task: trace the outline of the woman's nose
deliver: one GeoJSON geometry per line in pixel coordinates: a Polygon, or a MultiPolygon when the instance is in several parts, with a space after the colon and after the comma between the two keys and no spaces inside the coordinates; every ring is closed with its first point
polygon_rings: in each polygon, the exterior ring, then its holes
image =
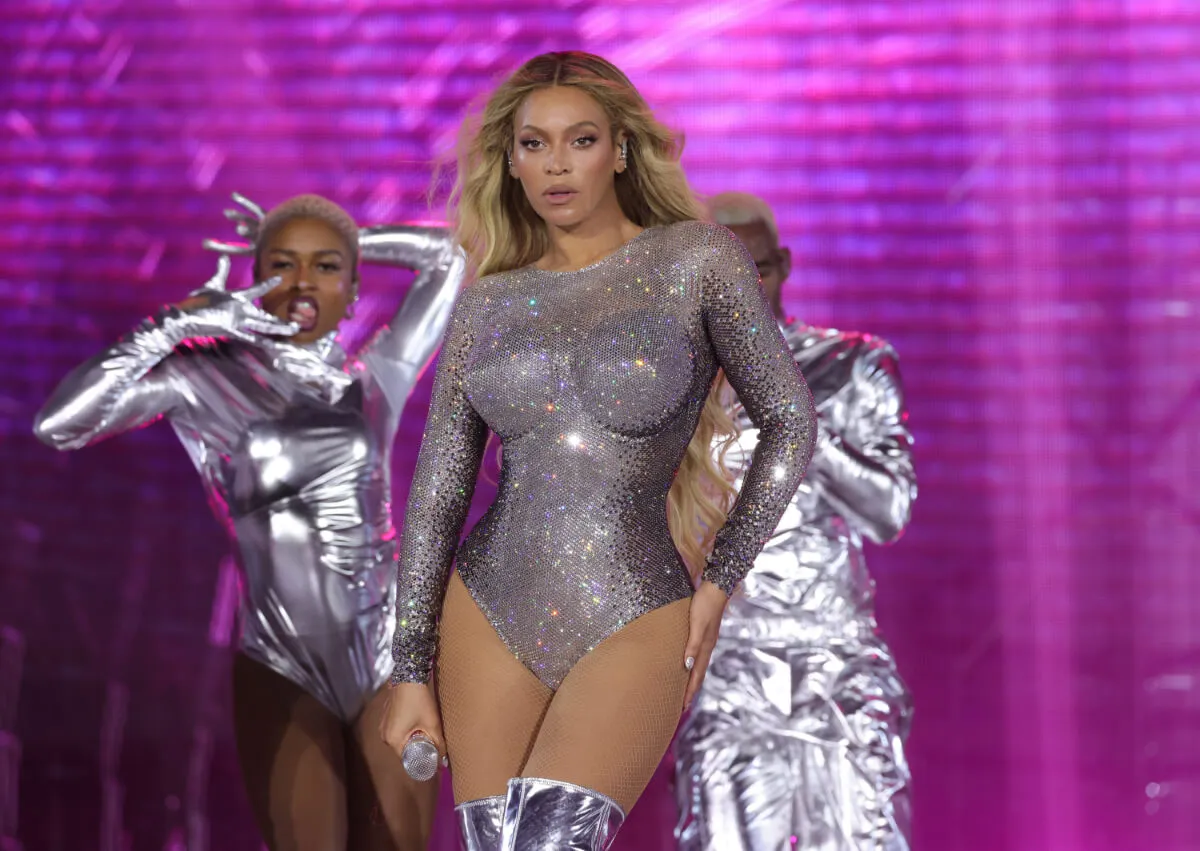
{"type": "Polygon", "coordinates": [[[297,269],[295,280],[296,289],[307,290],[315,289],[316,286],[315,282],[317,278],[315,269],[304,266],[297,269]]]}
{"type": "Polygon", "coordinates": [[[547,174],[556,175],[561,175],[569,171],[566,157],[563,153],[558,153],[552,148],[548,153],[545,159],[544,167],[547,174]]]}

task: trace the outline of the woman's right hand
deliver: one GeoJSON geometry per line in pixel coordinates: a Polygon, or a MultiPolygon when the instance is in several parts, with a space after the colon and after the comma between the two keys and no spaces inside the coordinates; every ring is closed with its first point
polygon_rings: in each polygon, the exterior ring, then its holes
{"type": "Polygon", "coordinates": [[[220,337],[233,338],[252,343],[260,336],[290,337],[299,332],[299,325],[285,321],[264,311],[253,302],[280,284],[280,278],[273,278],[244,289],[229,291],[226,286],[230,265],[229,257],[223,254],[218,260],[218,268],[213,277],[200,288],[192,292],[188,298],[175,306],[184,313],[183,323],[188,337],[220,337]]]}
{"type": "Polygon", "coordinates": [[[380,724],[380,732],[384,740],[398,755],[402,755],[405,748],[414,733],[421,732],[431,739],[444,759],[447,752],[436,698],[431,685],[418,683],[400,683],[390,688],[387,710],[380,724]]]}

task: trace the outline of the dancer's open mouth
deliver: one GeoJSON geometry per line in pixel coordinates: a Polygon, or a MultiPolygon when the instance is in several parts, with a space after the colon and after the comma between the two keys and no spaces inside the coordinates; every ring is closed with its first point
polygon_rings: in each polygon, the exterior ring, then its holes
{"type": "Polygon", "coordinates": [[[319,315],[319,309],[315,300],[309,297],[298,297],[291,300],[288,305],[288,320],[297,324],[302,331],[310,331],[317,326],[319,315]]]}

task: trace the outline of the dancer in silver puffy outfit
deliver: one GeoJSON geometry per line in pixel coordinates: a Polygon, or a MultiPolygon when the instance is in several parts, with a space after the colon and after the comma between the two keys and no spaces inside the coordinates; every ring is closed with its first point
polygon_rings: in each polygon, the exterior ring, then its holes
{"type": "MultiPolygon", "coordinates": [[[[283,267],[282,277],[237,293],[225,290],[230,253],[251,253],[255,246],[209,245],[224,252],[217,276],[182,305],[165,308],[141,323],[115,345],[76,369],[62,382],[36,419],[36,436],[57,449],[77,449],[164,417],[170,422],[200,474],[213,508],[236,543],[243,576],[240,653],[304,690],[345,725],[353,725],[390,675],[395,603],[395,535],[390,508],[391,449],[406,398],[437,348],[462,278],[465,260],[444,228],[398,225],[355,233],[349,217],[325,200],[303,195],[277,223],[279,231],[293,218],[342,221],[343,242],[358,237],[351,251],[372,262],[415,269],[419,273],[390,324],[352,358],[337,343],[336,328],[304,345],[287,340],[298,329],[253,304],[270,290],[291,287],[299,291],[300,314],[319,303],[306,289],[319,271],[291,272],[299,262],[286,254],[270,268],[283,267]]],[[[242,233],[258,238],[257,208],[240,198],[256,215],[243,217],[242,233]]],[[[281,847],[305,847],[303,837],[289,844],[275,836],[281,847]]],[[[265,236],[276,210],[261,225],[265,236]]],[[[250,747],[239,730],[239,750],[250,747]]]]}
{"type": "MultiPolygon", "coordinates": [[[[790,323],[783,325],[784,336],[813,393],[819,417],[818,445],[808,475],[723,618],[720,638],[702,689],[676,743],[679,847],[688,851],[907,851],[910,840],[909,774],[903,750],[912,712],[909,694],[874,621],[873,586],[863,555],[863,538],[882,544],[896,539],[905,527],[916,491],[905,405],[894,349],[878,337],[790,323]]],[[[713,215],[743,238],[759,265],[768,298],[782,320],[779,292],[791,258],[779,247],[770,208],[754,197],[728,192],[711,200],[713,215]]],[[[741,439],[726,461],[735,465],[748,460],[758,440],[758,431],[743,413],[741,439]]]]}

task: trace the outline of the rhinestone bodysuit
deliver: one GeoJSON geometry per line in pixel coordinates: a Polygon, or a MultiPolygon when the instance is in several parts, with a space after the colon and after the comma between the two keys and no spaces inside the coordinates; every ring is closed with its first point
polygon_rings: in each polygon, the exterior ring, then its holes
{"type": "Polygon", "coordinates": [[[436,649],[438,615],[490,428],[503,444],[497,499],[457,550],[457,570],[474,599],[513,654],[553,690],[581,657],[621,627],[651,610],[690,596],[694,587],[667,528],[667,496],[720,366],[760,431],[758,447],[728,522],[719,532],[703,576],[730,594],[754,563],[803,477],[815,440],[815,417],[810,394],[761,293],[753,260],[738,240],[723,227],[694,221],[646,229],[599,263],[571,272],[547,272],[531,266],[482,278],[460,295],[444,341],[402,537],[392,682],[428,682],[436,649]]]}

